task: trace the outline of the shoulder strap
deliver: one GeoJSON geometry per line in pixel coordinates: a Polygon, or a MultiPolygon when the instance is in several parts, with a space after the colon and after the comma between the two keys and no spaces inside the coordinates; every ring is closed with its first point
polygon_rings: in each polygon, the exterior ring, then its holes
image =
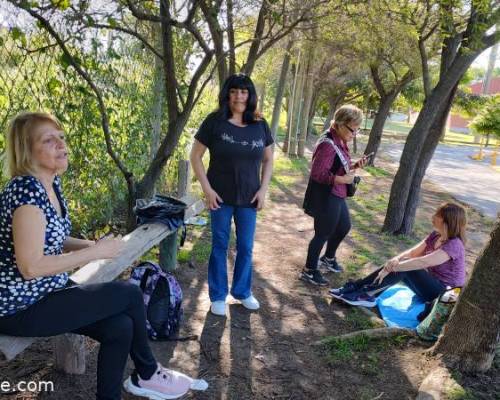
{"type": "Polygon", "coordinates": [[[334,142],[333,140],[326,135],[322,135],[316,144],[319,145],[322,143],[326,142],[332,145],[334,148],[343,166],[346,173],[350,173],[350,168],[349,164],[344,155],[340,149],[334,142]]]}
{"type": "Polygon", "coordinates": [[[350,168],[349,164],[344,155],[337,145],[332,141],[332,143],[334,147],[336,152],[339,157],[344,168],[346,173],[348,174],[350,172],[350,168]]]}

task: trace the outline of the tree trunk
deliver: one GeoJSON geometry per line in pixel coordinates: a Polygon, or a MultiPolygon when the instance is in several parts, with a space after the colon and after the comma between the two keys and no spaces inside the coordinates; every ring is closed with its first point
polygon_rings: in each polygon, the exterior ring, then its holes
{"type": "Polygon", "coordinates": [[[309,110],[307,129],[306,143],[309,138],[311,133],[312,133],[314,128],[313,125],[313,121],[315,113],[318,97],[317,88],[313,86],[313,94],[310,105],[309,110]]]}
{"type": "Polygon", "coordinates": [[[471,52],[456,59],[446,73],[441,75],[438,83],[426,100],[414,126],[408,135],[401,158],[399,168],[396,174],[391,188],[391,192],[384,224],[382,230],[387,232],[396,233],[401,230],[407,203],[417,164],[421,152],[428,132],[435,120],[437,116],[441,115],[442,110],[446,107],[445,103],[453,89],[477,55],[471,52]]]}
{"type": "Polygon", "coordinates": [[[457,87],[455,87],[450,96],[445,103],[446,107],[441,114],[437,116],[434,123],[430,129],[418,161],[408,197],[403,221],[401,227],[397,233],[407,235],[412,232],[417,208],[419,202],[421,185],[427,169],[438,145],[440,140],[444,135],[448,115],[451,108],[457,87]]]}
{"type": "Polygon", "coordinates": [[[260,84],[258,88],[259,88],[258,99],[258,104],[257,108],[263,115],[265,106],[266,90],[266,86],[265,82],[261,84],[260,84]]]}
{"type": "Polygon", "coordinates": [[[301,117],[303,113],[304,105],[304,89],[305,77],[307,69],[307,60],[303,59],[299,65],[298,70],[298,74],[294,100],[294,109],[292,113],[292,122],[291,127],[290,142],[289,155],[297,155],[297,148],[301,117]]]}
{"type": "Polygon", "coordinates": [[[334,113],[335,115],[336,108],[333,102],[329,102],[330,104],[328,113],[323,125],[323,132],[327,130],[330,126],[333,119],[334,113]]]}
{"type": "Polygon", "coordinates": [[[309,119],[309,115],[313,94],[313,83],[314,78],[313,73],[314,48],[310,48],[308,52],[307,63],[307,68],[304,68],[305,75],[304,78],[304,99],[303,106],[302,110],[300,114],[300,120],[298,125],[299,129],[298,154],[299,157],[303,157],[305,153],[305,144],[307,136],[309,119]]]}
{"type": "Polygon", "coordinates": [[[285,136],[282,149],[283,153],[288,154],[289,146],[290,142],[290,138],[292,119],[292,115],[294,94],[296,83],[297,66],[294,62],[291,67],[291,74],[294,80],[290,84],[290,88],[288,97],[287,114],[287,124],[285,132],[285,136]]]}
{"type": "Polygon", "coordinates": [[[374,165],[374,160],[377,154],[382,138],[384,125],[389,114],[392,105],[398,93],[391,92],[387,95],[381,97],[377,111],[369,136],[368,142],[364,152],[364,154],[369,154],[373,152],[373,156],[370,158],[369,165],[374,165]]]}
{"type": "Polygon", "coordinates": [[[229,61],[228,72],[229,76],[235,74],[236,70],[236,66],[235,43],[234,27],[233,8],[233,0],[226,0],[227,14],[227,37],[228,43],[229,61]]]}
{"type": "Polygon", "coordinates": [[[223,29],[220,25],[218,19],[218,15],[220,11],[220,4],[203,1],[199,2],[199,3],[209,29],[214,46],[220,89],[228,75],[228,70],[224,45],[224,34],[223,29]]]}
{"type": "Polygon", "coordinates": [[[242,68],[242,72],[250,76],[252,73],[256,63],[263,35],[266,22],[267,8],[267,2],[263,1],[260,8],[254,33],[254,36],[247,57],[246,61],[242,68]]]}
{"type": "Polygon", "coordinates": [[[341,91],[339,94],[334,97],[329,97],[328,99],[329,107],[329,111],[323,126],[323,131],[325,131],[329,128],[334,117],[334,115],[340,103],[344,101],[346,93],[345,91],[341,91]]]}
{"type": "MultiPolygon", "coordinates": [[[[152,95],[153,101],[151,113],[151,120],[152,132],[150,153],[150,157],[152,160],[158,149],[161,136],[161,127],[163,115],[163,99],[164,101],[163,92],[164,85],[163,64],[161,59],[155,56],[155,62],[154,75],[152,89],[152,95]]],[[[158,23],[152,26],[154,36],[156,43],[160,42],[159,38],[162,32],[158,32],[159,28],[158,23]]]]}
{"type": "Polygon", "coordinates": [[[272,136],[276,136],[280,118],[281,112],[282,103],[286,80],[289,68],[291,55],[290,56],[290,52],[292,45],[292,41],[290,41],[286,48],[284,57],[280,73],[279,79],[273,110],[271,128],[272,136]]]}
{"type": "Polygon", "coordinates": [[[495,354],[495,349],[499,341],[500,327],[500,304],[498,297],[500,282],[500,220],[496,225],[491,234],[490,241],[476,261],[469,281],[458,300],[448,322],[433,349],[434,354],[443,354],[446,361],[450,362],[456,367],[465,372],[485,372],[490,368],[495,354]]]}

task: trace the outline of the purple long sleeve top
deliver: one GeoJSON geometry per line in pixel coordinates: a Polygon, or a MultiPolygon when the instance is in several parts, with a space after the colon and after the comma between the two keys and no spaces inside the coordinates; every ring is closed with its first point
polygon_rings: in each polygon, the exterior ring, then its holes
{"type": "MultiPolygon", "coordinates": [[[[336,183],[334,181],[336,176],[342,176],[346,174],[345,169],[341,166],[334,175],[331,170],[336,154],[335,148],[328,141],[324,141],[317,144],[313,154],[311,170],[311,178],[318,183],[332,185],[331,193],[336,196],[342,198],[347,197],[347,189],[346,184],[336,183]]],[[[338,135],[335,130],[331,128],[328,132],[328,137],[332,139],[337,146],[342,152],[349,165],[351,165],[351,160],[347,143],[342,140],[338,135]]]]}

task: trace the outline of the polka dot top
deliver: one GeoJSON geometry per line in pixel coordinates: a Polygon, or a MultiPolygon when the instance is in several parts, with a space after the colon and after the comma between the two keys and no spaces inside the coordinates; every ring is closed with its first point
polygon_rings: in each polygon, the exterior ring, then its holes
{"type": "Polygon", "coordinates": [[[64,287],[68,280],[68,273],[63,273],[56,275],[25,280],[17,268],[13,242],[12,227],[12,218],[15,210],[24,205],[32,205],[41,209],[46,219],[46,225],[44,249],[44,255],[56,255],[62,253],[63,243],[71,228],[66,202],[61,192],[60,178],[56,177],[54,181],[54,189],[61,205],[62,218],[49,200],[47,192],[39,180],[32,176],[18,176],[11,180],[0,195],[0,317],[13,314],[28,307],[41,299],[46,295],[56,289],[64,287]]]}

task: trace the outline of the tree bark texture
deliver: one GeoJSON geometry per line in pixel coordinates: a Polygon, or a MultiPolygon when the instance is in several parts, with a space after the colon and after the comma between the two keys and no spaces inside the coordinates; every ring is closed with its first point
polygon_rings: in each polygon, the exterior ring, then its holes
{"type": "Polygon", "coordinates": [[[488,370],[491,366],[499,340],[500,330],[500,304],[498,300],[500,283],[500,221],[498,221],[490,236],[490,241],[477,259],[468,283],[461,294],[448,322],[433,349],[434,354],[443,354],[445,360],[465,372],[483,372],[488,370]]]}
{"type": "Polygon", "coordinates": [[[343,90],[334,96],[329,96],[328,99],[329,107],[329,111],[324,123],[323,127],[323,131],[325,131],[329,129],[335,113],[340,104],[344,101],[346,95],[346,91],[343,90]]]}
{"type": "Polygon", "coordinates": [[[427,169],[434,154],[439,142],[444,135],[448,115],[451,108],[457,87],[456,85],[445,104],[446,106],[441,115],[437,116],[434,123],[429,130],[429,132],[420,155],[411,186],[401,227],[397,233],[407,235],[412,232],[417,209],[419,202],[421,185],[427,169]]]}
{"type": "Polygon", "coordinates": [[[242,68],[242,72],[250,76],[252,73],[256,63],[264,31],[266,21],[265,19],[267,12],[267,2],[263,1],[260,8],[255,29],[254,34],[253,40],[248,53],[246,62],[242,68]]]}
{"type": "Polygon", "coordinates": [[[314,48],[311,47],[307,53],[307,67],[304,68],[304,87],[303,94],[304,96],[303,107],[300,114],[300,118],[298,126],[298,156],[303,157],[305,153],[305,145],[308,132],[309,120],[309,116],[313,94],[313,89],[314,79],[313,72],[314,52],[314,48]]]}
{"type": "Polygon", "coordinates": [[[290,142],[289,155],[297,155],[298,139],[299,135],[300,123],[304,108],[304,89],[305,77],[307,69],[307,60],[302,59],[298,67],[298,71],[297,84],[295,89],[294,104],[294,108],[292,112],[292,122],[291,127],[290,142]]]}
{"type": "Polygon", "coordinates": [[[274,137],[277,133],[277,130],[279,125],[279,121],[281,112],[282,104],[286,81],[290,64],[290,59],[291,57],[290,52],[292,45],[292,41],[290,41],[287,46],[285,52],[279,78],[273,110],[271,127],[271,131],[274,137]]]}
{"type": "Polygon", "coordinates": [[[391,107],[398,93],[389,93],[391,94],[381,97],[374,121],[372,127],[370,131],[368,142],[364,152],[364,154],[369,154],[373,152],[373,156],[370,158],[369,165],[374,165],[374,160],[376,156],[381,142],[384,126],[391,107]]]}
{"type": "Polygon", "coordinates": [[[428,132],[435,122],[442,114],[447,105],[446,102],[449,98],[452,91],[475,58],[475,53],[469,52],[456,58],[445,74],[441,75],[438,83],[426,100],[413,128],[411,130],[406,141],[400,161],[400,165],[393,181],[388,207],[383,227],[383,231],[394,233],[401,231],[409,195],[412,187],[413,179],[428,132]]]}
{"type": "MultiPolygon", "coordinates": [[[[158,149],[161,136],[161,129],[163,114],[163,99],[164,101],[163,92],[164,85],[163,62],[159,57],[155,57],[155,62],[154,75],[152,89],[152,95],[153,101],[151,113],[151,120],[152,132],[150,153],[150,157],[152,160],[158,149]]],[[[155,41],[160,42],[159,37],[161,33],[156,31],[159,30],[157,25],[153,26],[155,41]]]]}

